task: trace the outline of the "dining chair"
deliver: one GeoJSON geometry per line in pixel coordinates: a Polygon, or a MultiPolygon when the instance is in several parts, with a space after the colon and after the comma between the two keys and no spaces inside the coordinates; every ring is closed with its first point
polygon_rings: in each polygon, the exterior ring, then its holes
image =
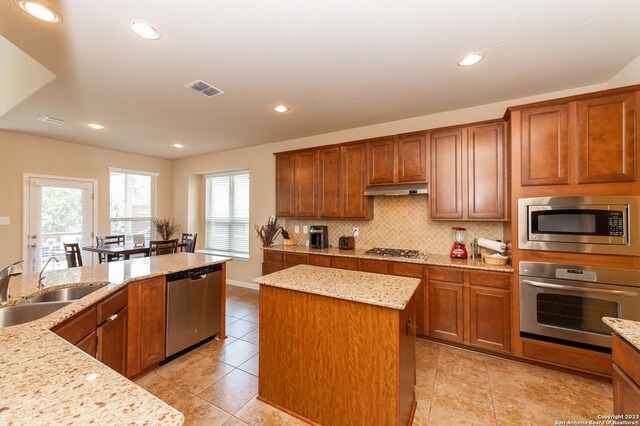
{"type": "Polygon", "coordinates": [[[145,244],[145,235],[143,234],[137,234],[132,236],[133,240],[134,247],[144,246],[145,244]]]}
{"type": "Polygon", "coordinates": [[[186,246],[182,247],[181,246],[181,251],[185,252],[194,253],[195,251],[196,244],[197,238],[198,233],[182,233],[181,243],[186,244],[186,246]]]}
{"type": "MultiPolygon", "coordinates": [[[[102,236],[96,237],[96,245],[99,246],[111,245],[115,244],[122,245],[125,243],[125,234],[114,235],[102,236]]],[[[116,255],[106,255],[102,253],[98,253],[98,257],[99,263],[104,263],[106,256],[106,261],[109,262],[120,260],[122,256],[116,255]]]]}
{"type": "Polygon", "coordinates": [[[177,253],[178,239],[174,239],[170,240],[154,240],[150,241],[150,249],[149,251],[151,256],[155,256],[167,254],[177,253]]]}
{"type": "Polygon", "coordinates": [[[82,258],[80,248],[78,243],[63,243],[67,265],[68,268],[75,267],[79,267],[83,266],[82,258]]]}

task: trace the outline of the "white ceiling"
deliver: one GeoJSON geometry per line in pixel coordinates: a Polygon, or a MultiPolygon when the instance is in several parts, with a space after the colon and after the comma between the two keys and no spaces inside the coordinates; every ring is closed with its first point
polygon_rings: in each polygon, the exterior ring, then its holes
{"type": "Polygon", "coordinates": [[[13,0],[0,2],[0,34],[54,73],[57,78],[0,118],[0,128],[159,157],[177,158],[323,133],[586,85],[605,82],[640,53],[640,0],[492,0],[330,0],[316,1],[284,0],[272,1],[164,0],[43,0],[63,15],[63,24],[53,25],[34,20],[15,6],[13,0]],[[153,23],[162,31],[160,40],[142,40],[129,30],[128,21],[136,17],[153,23]],[[227,92],[210,100],[182,86],[199,78],[227,92]],[[475,67],[461,68],[455,62],[470,51],[483,51],[486,58],[475,67]],[[61,127],[36,121],[43,114],[70,121],[61,127]],[[292,109],[283,115],[272,112],[272,107],[282,102],[292,109]],[[103,131],[93,131],[85,125],[93,121],[107,126],[103,131]],[[181,151],[172,147],[173,142],[186,145],[181,151]]]}

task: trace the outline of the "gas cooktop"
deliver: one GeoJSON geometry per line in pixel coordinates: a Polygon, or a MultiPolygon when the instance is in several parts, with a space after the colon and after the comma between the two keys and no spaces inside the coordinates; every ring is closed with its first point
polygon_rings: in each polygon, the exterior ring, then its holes
{"type": "Polygon", "coordinates": [[[377,256],[391,257],[395,257],[416,258],[424,256],[417,250],[400,249],[384,248],[373,248],[366,251],[365,254],[377,256]]]}

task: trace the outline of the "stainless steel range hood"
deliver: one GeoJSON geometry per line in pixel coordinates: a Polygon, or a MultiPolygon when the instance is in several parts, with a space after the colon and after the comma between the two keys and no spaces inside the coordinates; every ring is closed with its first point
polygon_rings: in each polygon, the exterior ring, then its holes
{"type": "Polygon", "coordinates": [[[428,195],[428,184],[405,184],[403,185],[373,186],[367,187],[364,192],[364,196],[393,196],[416,195],[428,195]]]}

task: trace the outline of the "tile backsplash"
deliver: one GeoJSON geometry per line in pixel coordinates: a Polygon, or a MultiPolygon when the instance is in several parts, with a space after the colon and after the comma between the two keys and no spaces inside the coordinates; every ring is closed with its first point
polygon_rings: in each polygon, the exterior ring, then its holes
{"type": "Polygon", "coordinates": [[[308,239],[308,234],[302,234],[303,226],[320,225],[328,225],[330,245],[337,247],[339,237],[345,235],[352,235],[353,227],[358,227],[360,236],[356,238],[356,246],[361,248],[382,247],[416,249],[429,253],[448,254],[453,243],[451,227],[460,226],[467,228],[465,244],[469,245],[475,238],[486,238],[496,240],[503,240],[503,222],[434,221],[428,219],[428,196],[402,196],[400,197],[374,197],[374,216],[373,220],[317,219],[286,219],[283,224],[289,233],[294,236],[299,244],[304,244],[308,239]],[[294,234],[294,228],[297,224],[300,228],[300,233],[294,234]]]}

